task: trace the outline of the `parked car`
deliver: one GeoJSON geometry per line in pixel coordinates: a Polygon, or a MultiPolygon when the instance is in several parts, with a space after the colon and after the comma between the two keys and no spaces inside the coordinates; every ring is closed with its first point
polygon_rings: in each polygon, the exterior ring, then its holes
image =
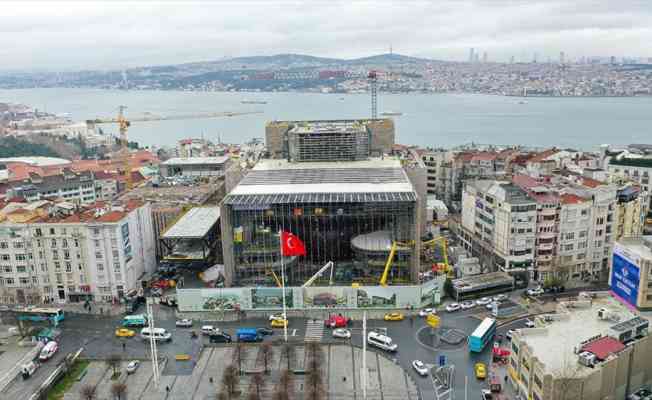
{"type": "Polygon", "coordinates": [[[412,365],[416,372],[421,376],[427,376],[429,371],[428,370],[428,369],[422,361],[418,360],[413,360],[412,365]]]}
{"type": "Polygon", "coordinates": [[[539,286],[539,287],[531,289],[528,289],[526,292],[528,296],[536,297],[537,296],[544,294],[544,290],[543,288],[539,286]]]}
{"type": "Polygon", "coordinates": [[[508,299],[508,296],[505,294],[501,294],[497,295],[492,298],[493,300],[494,301],[499,302],[504,301],[508,299]]]}
{"type": "Polygon", "coordinates": [[[216,333],[220,332],[219,331],[219,329],[211,325],[205,325],[201,327],[201,333],[204,335],[208,335],[216,333]]]}
{"type": "Polygon", "coordinates": [[[446,309],[447,312],[453,312],[457,311],[461,309],[461,305],[457,303],[450,303],[452,304],[448,304],[445,309],[446,309]]]}
{"type": "Polygon", "coordinates": [[[344,338],[346,339],[351,338],[351,333],[348,329],[342,328],[337,328],[333,330],[332,335],[333,337],[340,338],[344,338]]]}
{"type": "Polygon", "coordinates": [[[262,328],[257,328],[259,334],[264,336],[273,335],[274,331],[272,329],[264,327],[260,327],[262,328]]]}
{"type": "Polygon", "coordinates": [[[325,326],[331,328],[339,328],[348,326],[350,324],[351,320],[341,315],[332,315],[327,319],[325,321],[325,326]]]}
{"type": "Polygon", "coordinates": [[[506,339],[511,341],[512,337],[512,336],[515,331],[514,329],[509,329],[511,330],[508,330],[505,334],[506,339]]]}
{"type": "Polygon", "coordinates": [[[135,336],[136,332],[130,329],[124,328],[118,328],[117,330],[116,328],[115,335],[117,337],[131,337],[135,336]]]}
{"type": "Polygon", "coordinates": [[[486,305],[492,302],[492,299],[489,297],[484,297],[475,301],[479,305],[486,305]]]}
{"type": "Polygon", "coordinates": [[[528,328],[534,328],[535,326],[535,325],[534,321],[530,319],[526,319],[525,322],[525,326],[528,328]]]}
{"type": "Polygon", "coordinates": [[[430,314],[436,314],[436,310],[433,308],[427,308],[419,310],[418,315],[421,317],[426,317],[430,314]]]}
{"type": "Polygon", "coordinates": [[[193,323],[194,322],[190,319],[180,319],[182,320],[177,320],[175,324],[178,327],[192,327],[193,323]]]}
{"type": "Polygon", "coordinates": [[[286,319],[273,319],[275,320],[271,320],[270,325],[273,328],[283,328],[288,325],[288,320],[286,319]]]}
{"type": "Polygon", "coordinates": [[[131,374],[135,372],[139,366],[140,364],[141,363],[137,360],[133,360],[127,364],[126,370],[127,374],[131,374]]]}
{"type": "Polygon", "coordinates": [[[486,365],[483,363],[476,363],[474,367],[475,375],[477,379],[485,379],[486,377],[486,365]]]}
{"type": "Polygon", "coordinates": [[[463,301],[460,305],[462,310],[465,310],[473,308],[476,304],[474,301],[468,300],[470,301],[463,301]]]}
{"type": "Polygon", "coordinates": [[[649,390],[645,388],[641,388],[636,391],[627,397],[627,400],[648,400],[652,399],[652,391],[649,390]]]}
{"type": "Polygon", "coordinates": [[[402,313],[396,312],[392,312],[394,313],[388,313],[384,315],[384,320],[387,321],[400,321],[404,319],[404,315],[402,313]]]}
{"type": "Polygon", "coordinates": [[[486,305],[485,308],[488,310],[493,310],[495,304],[498,304],[499,302],[492,301],[492,302],[486,305]]]}

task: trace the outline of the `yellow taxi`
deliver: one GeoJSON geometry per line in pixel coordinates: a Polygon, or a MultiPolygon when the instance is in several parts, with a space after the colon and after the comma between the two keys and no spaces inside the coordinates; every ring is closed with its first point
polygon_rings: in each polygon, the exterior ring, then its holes
{"type": "Polygon", "coordinates": [[[288,320],[286,319],[274,319],[270,321],[270,326],[273,328],[283,328],[287,326],[288,324],[288,320]]]}
{"type": "Polygon", "coordinates": [[[476,363],[474,367],[476,379],[485,379],[486,377],[486,367],[484,363],[476,363]]]}
{"type": "Polygon", "coordinates": [[[135,331],[125,328],[117,328],[115,332],[116,337],[131,337],[135,336],[135,331]]]}
{"type": "Polygon", "coordinates": [[[384,315],[384,320],[387,321],[400,321],[404,319],[404,318],[403,314],[396,312],[392,313],[388,313],[384,315]]]}

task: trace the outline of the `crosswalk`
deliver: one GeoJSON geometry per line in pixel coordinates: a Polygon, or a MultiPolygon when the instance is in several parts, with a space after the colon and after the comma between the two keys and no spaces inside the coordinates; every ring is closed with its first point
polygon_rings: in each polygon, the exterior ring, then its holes
{"type": "Polygon", "coordinates": [[[306,331],[304,341],[309,342],[320,342],[324,334],[324,325],[323,321],[319,320],[308,320],[306,323],[306,331]]]}

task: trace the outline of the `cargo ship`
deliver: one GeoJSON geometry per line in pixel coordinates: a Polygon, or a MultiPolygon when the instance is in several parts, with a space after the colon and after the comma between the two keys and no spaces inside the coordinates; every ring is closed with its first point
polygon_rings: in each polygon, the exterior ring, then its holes
{"type": "Polygon", "coordinates": [[[267,104],[267,101],[259,100],[248,100],[246,99],[241,101],[242,104],[267,104]]]}

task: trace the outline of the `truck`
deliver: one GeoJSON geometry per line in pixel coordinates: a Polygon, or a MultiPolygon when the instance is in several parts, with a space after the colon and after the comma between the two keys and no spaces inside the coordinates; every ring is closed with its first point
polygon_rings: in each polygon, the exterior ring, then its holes
{"type": "Polygon", "coordinates": [[[350,319],[345,317],[340,314],[336,315],[333,315],[329,316],[329,318],[324,321],[326,327],[333,328],[342,328],[346,327],[351,323],[350,319]]]}
{"type": "Polygon", "coordinates": [[[263,340],[263,336],[258,332],[258,329],[254,328],[241,328],[236,331],[236,337],[239,342],[259,342],[263,340]]]}

